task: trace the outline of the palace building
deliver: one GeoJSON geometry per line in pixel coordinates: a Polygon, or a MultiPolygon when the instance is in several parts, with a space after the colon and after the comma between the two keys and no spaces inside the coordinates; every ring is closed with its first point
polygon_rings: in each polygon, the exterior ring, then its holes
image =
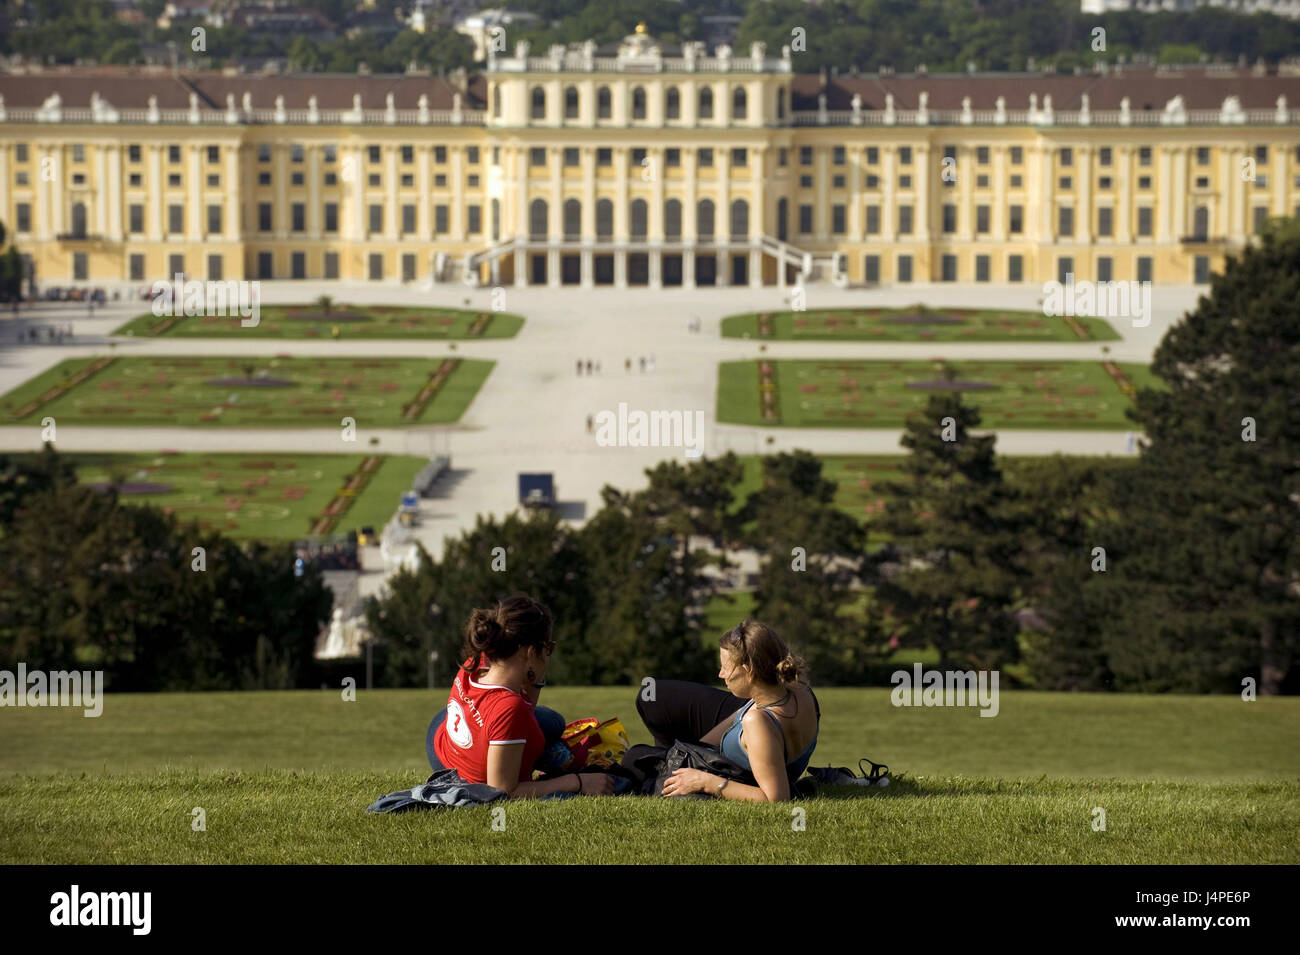
{"type": "Polygon", "coordinates": [[[929,282],[1039,283],[1072,273],[1079,279],[1200,283],[1270,218],[1300,214],[1300,75],[1257,68],[1112,68],[1084,74],[822,75],[797,72],[798,53],[770,57],[761,43],[740,57],[727,47],[664,47],[640,31],[605,50],[589,43],[536,56],[522,43],[475,75],[271,75],[131,69],[34,69],[0,75],[0,217],[42,284],[140,284],[182,273],[198,279],[336,279],[373,282],[645,287],[785,284],[811,278],[850,284],[929,282]]]}

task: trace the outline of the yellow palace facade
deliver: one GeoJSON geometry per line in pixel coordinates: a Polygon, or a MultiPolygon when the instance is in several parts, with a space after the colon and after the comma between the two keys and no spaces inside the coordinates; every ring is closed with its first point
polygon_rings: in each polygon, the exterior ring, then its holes
{"type": "Polygon", "coordinates": [[[757,43],[743,56],[693,43],[668,50],[641,33],[603,50],[590,43],[534,56],[524,43],[474,76],[277,75],[129,70],[40,70],[0,75],[0,218],[41,284],[137,285],[183,273],[192,278],[635,287],[784,285],[806,279],[851,285],[920,282],[1037,283],[1060,278],[1198,283],[1271,218],[1300,212],[1300,75],[1244,68],[1122,69],[1081,74],[820,75],[797,72],[797,53],[772,57],[757,43]]]}

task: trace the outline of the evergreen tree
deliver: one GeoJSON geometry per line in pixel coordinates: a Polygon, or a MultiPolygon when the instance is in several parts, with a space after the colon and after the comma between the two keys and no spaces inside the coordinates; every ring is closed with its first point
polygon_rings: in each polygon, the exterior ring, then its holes
{"type": "Polygon", "coordinates": [[[750,527],[748,539],[760,555],[759,583],[755,593],[755,616],[781,634],[808,662],[812,678],[824,683],[848,683],[864,681],[871,664],[880,660],[882,648],[878,622],[872,615],[869,595],[858,587],[865,538],[861,526],[834,504],[836,485],[822,477],[822,461],[804,450],[763,457],[763,485],[748,497],[743,513],[750,527]],[[869,609],[865,622],[855,611],[860,602],[869,609]]]}
{"type": "Polygon", "coordinates": [[[889,502],[878,526],[893,537],[893,544],[876,557],[877,597],[899,624],[899,646],[937,648],[942,666],[957,663],[991,669],[1018,659],[1018,625],[1013,613],[1018,594],[1020,543],[1011,494],[995,461],[994,435],[978,437],[970,433],[980,422],[978,409],[964,404],[957,393],[932,395],[924,411],[910,414],[901,444],[911,452],[903,467],[905,479],[886,486],[889,502]]]}
{"type": "Polygon", "coordinates": [[[1117,489],[1117,517],[1104,531],[1110,567],[1101,584],[1109,615],[1100,622],[1103,643],[1118,686],[1132,689],[1239,690],[1244,678],[1257,678],[1260,694],[1277,694],[1296,667],[1300,612],[1300,293],[1300,222],[1275,225],[1228,263],[1196,307],[1165,334],[1151,367],[1167,388],[1141,390],[1132,415],[1149,438],[1132,480],[1117,489]]]}

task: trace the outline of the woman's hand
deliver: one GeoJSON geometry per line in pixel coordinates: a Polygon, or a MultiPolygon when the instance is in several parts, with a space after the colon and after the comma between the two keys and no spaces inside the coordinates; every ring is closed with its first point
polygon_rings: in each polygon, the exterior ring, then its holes
{"type": "Polygon", "coordinates": [[[681,768],[674,771],[670,777],[664,783],[662,795],[666,797],[689,794],[696,792],[706,792],[711,793],[721,781],[720,777],[695,769],[681,768]]]}

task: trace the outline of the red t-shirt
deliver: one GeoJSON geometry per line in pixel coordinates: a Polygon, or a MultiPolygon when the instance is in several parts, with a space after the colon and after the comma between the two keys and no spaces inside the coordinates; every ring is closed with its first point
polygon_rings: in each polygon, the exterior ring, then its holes
{"type": "Polygon", "coordinates": [[[434,746],[436,754],[444,766],[455,769],[467,782],[485,783],[489,746],[516,743],[524,743],[518,778],[521,782],[531,779],[532,770],[544,747],[544,737],[533,711],[533,704],[509,688],[475,682],[468,670],[460,669],[449,695],[446,718],[435,733],[434,746]]]}

